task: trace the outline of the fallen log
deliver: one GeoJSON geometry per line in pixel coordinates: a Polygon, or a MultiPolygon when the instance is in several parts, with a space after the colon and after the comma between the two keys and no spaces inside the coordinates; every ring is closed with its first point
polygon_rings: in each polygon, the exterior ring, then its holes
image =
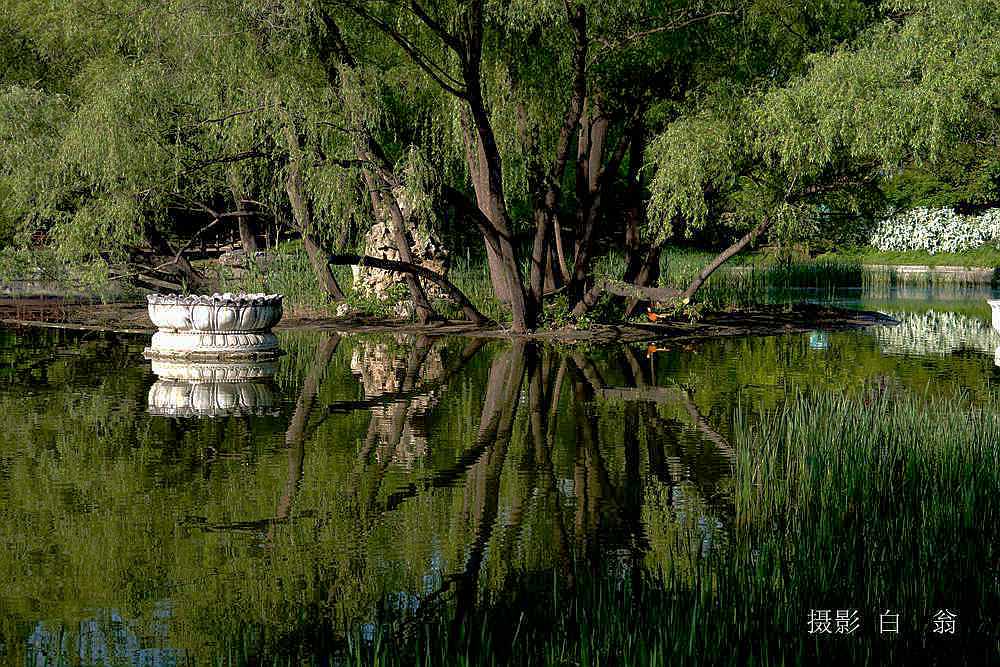
{"type": "Polygon", "coordinates": [[[473,305],[460,289],[443,276],[422,266],[410,263],[354,254],[339,254],[330,256],[328,260],[331,264],[369,266],[385,270],[411,274],[424,278],[436,284],[446,291],[459,305],[468,320],[474,324],[479,325],[489,324],[490,320],[473,305]]]}

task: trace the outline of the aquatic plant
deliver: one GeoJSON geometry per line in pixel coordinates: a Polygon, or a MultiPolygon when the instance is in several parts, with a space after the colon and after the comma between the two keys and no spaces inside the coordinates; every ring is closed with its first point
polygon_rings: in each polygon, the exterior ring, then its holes
{"type": "Polygon", "coordinates": [[[772,665],[781,664],[895,664],[944,660],[948,664],[988,664],[997,651],[995,630],[1000,620],[1000,585],[994,575],[1000,554],[1000,501],[994,492],[1000,482],[1000,417],[995,410],[970,407],[965,401],[908,393],[884,383],[868,385],[854,396],[794,394],[779,411],[761,418],[738,414],[733,494],[735,519],[714,548],[704,547],[720,529],[695,506],[674,504],[668,499],[649,506],[657,548],[640,563],[629,553],[600,564],[581,564],[546,581],[523,578],[519,589],[509,590],[456,625],[452,612],[423,618],[407,640],[396,634],[391,624],[380,625],[348,646],[352,660],[373,664],[649,665],[654,664],[772,665]],[[860,627],[848,637],[841,632],[810,632],[809,613],[817,609],[855,611],[860,627]],[[954,636],[933,633],[932,615],[945,608],[960,618],[954,636]],[[881,633],[879,621],[886,614],[897,619],[899,633],[881,633]]]}

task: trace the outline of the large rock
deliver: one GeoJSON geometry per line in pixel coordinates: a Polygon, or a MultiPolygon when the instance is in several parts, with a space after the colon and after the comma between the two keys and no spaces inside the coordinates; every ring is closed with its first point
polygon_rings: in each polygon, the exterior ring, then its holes
{"type": "MultiPolygon", "coordinates": [[[[449,267],[449,254],[440,239],[423,224],[418,223],[403,197],[398,197],[404,214],[407,235],[411,241],[410,250],[415,263],[437,273],[446,275],[449,267]]],[[[362,295],[380,301],[397,301],[401,292],[405,301],[409,302],[404,275],[371,267],[355,267],[353,271],[355,289],[362,295]]],[[[381,216],[379,221],[374,224],[365,236],[364,254],[381,259],[402,261],[392,235],[391,225],[387,214],[381,216]]],[[[421,277],[420,281],[429,299],[450,299],[449,295],[436,284],[421,277]]]]}

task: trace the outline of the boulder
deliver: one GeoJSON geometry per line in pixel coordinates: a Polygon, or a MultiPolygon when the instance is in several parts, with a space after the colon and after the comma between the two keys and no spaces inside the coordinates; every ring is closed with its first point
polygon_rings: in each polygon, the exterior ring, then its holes
{"type": "MultiPolygon", "coordinates": [[[[407,235],[411,242],[410,249],[415,263],[437,273],[446,275],[449,267],[449,253],[439,238],[425,225],[418,222],[410,213],[410,208],[403,197],[398,197],[404,214],[407,235]]],[[[380,301],[397,301],[402,293],[407,304],[409,300],[405,287],[405,278],[403,274],[366,266],[362,267],[354,266],[353,270],[354,286],[361,295],[380,301]]],[[[402,261],[393,238],[391,225],[386,214],[369,229],[365,237],[364,255],[395,261],[402,261]]],[[[449,300],[450,296],[436,284],[421,277],[420,281],[429,299],[449,300]]]]}

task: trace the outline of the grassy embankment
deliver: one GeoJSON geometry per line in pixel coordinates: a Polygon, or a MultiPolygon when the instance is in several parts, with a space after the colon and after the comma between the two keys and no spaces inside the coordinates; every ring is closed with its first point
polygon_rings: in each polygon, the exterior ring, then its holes
{"type": "Polygon", "coordinates": [[[901,265],[950,266],[991,268],[1000,267],[1000,250],[993,246],[985,246],[960,253],[940,253],[932,254],[925,251],[884,252],[869,248],[850,248],[819,256],[822,259],[827,259],[847,261],[856,261],[866,264],[877,264],[897,266],[901,265]]]}

